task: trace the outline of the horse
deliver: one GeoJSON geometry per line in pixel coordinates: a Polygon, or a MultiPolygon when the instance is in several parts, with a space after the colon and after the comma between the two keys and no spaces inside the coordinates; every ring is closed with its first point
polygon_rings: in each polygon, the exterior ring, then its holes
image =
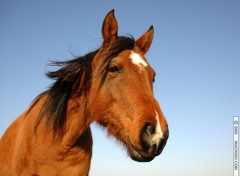
{"type": "Polygon", "coordinates": [[[48,71],[46,74],[53,82],[48,89],[36,97],[25,112],[21,115],[7,128],[0,141],[0,175],[15,176],[15,175],[48,176],[64,176],[68,175],[75,176],[87,176],[90,169],[92,153],[92,137],[90,125],[94,121],[104,127],[109,134],[113,136],[124,145],[129,156],[134,160],[140,162],[148,162],[152,160],[161,153],[168,139],[169,134],[168,125],[158,102],[154,96],[153,91],[153,84],[156,73],[151,66],[145,57],[145,55],[149,49],[153,40],[154,30],[152,25],[137,41],[131,36],[118,36],[118,23],[112,9],[106,16],[103,22],[102,29],[103,42],[100,48],[83,56],[74,58],[73,60],[51,62],[51,65],[61,67],[53,71],[48,71]]]}

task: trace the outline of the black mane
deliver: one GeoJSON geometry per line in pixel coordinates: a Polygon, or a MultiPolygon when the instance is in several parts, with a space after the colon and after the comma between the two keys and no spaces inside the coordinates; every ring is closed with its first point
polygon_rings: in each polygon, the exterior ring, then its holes
{"type": "MultiPolygon", "coordinates": [[[[64,130],[64,126],[66,119],[67,104],[69,99],[74,95],[80,96],[84,95],[86,96],[91,86],[92,72],[92,61],[95,56],[99,51],[99,49],[89,53],[84,56],[72,60],[59,62],[52,62],[50,65],[62,67],[56,71],[51,71],[46,73],[47,77],[54,80],[53,84],[44,92],[37,96],[33,102],[28,112],[34,107],[39,100],[45,96],[48,96],[39,114],[34,127],[36,131],[36,129],[44,117],[46,120],[46,125],[47,129],[51,129],[53,133],[54,137],[62,137],[64,130]]],[[[133,37],[118,37],[115,41],[104,47],[102,55],[103,59],[102,64],[102,81],[102,85],[107,75],[107,68],[112,58],[117,56],[121,51],[129,49],[129,50],[134,49],[135,42],[133,37]]]]}

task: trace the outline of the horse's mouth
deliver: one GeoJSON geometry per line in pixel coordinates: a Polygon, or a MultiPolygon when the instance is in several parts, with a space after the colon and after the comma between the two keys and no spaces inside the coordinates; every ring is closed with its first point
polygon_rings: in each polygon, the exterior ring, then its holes
{"type": "Polygon", "coordinates": [[[165,139],[161,140],[159,145],[152,145],[154,146],[146,150],[140,148],[133,144],[130,138],[131,137],[127,137],[129,138],[130,147],[129,150],[129,154],[131,158],[135,161],[142,162],[147,162],[151,161],[157,156],[161,154],[166,144],[167,140],[168,139],[165,139]]]}

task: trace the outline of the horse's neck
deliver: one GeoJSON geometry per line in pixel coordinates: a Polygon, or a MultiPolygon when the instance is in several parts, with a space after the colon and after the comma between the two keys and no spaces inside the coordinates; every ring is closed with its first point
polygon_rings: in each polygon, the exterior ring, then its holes
{"type": "Polygon", "coordinates": [[[8,175],[14,170],[17,174],[15,175],[28,175],[31,173],[39,173],[35,175],[88,175],[90,165],[92,150],[92,138],[89,126],[90,122],[85,113],[84,99],[69,100],[66,119],[65,130],[61,139],[53,141],[53,136],[46,127],[46,119],[43,118],[36,130],[34,136],[34,125],[41,109],[46,100],[46,96],[37,102],[31,110],[24,113],[17,119],[12,124],[5,133],[0,142],[0,155],[5,157],[0,158],[0,164],[3,169],[3,172],[0,168],[0,175],[8,175]]]}
{"type": "MultiPolygon", "coordinates": [[[[82,136],[86,134],[84,133],[89,130],[90,132],[90,123],[92,122],[88,116],[87,112],[86,99],[83,97],[73,97],[68,100],[66,117],[64,127],[64,131],[62,135],[59,140],[55,141],[55,144],[57,141],[57,143],[65,148],[69,148],[75,145],[75,143],[79,143],[79,139],[83,140],[82,136]]],[[[49,141],[53,141],[53,133],[49,133],[48,129],[47,129],[45,124],[46,122],[44,118],[40,123],[39,127],[37,127],[37,138],[44,138],[48,137],[49,141]]],[[[36,116],[36,111],[37,113],[41,109],[46,100],[47,96],[45,96],[33,107],[31,111],[28,115],[32,116],[36,116]]],[[[36,121],[36,117],[34,118],[36,121]]]]}
{"type": "Polygon", "coordinates": [[[68,101],[66,122],[65,126],[65,130],[63,136],[62,142],[67,145],[72,146],[79,142],[80,139],[82,139],[82,136],[86,134],[84,133],[89,130],[90,123],[92,122],[90,118],[88,118],[87,107],[85,99],[80,97],[77,98],[72,98],[68,101]]]}

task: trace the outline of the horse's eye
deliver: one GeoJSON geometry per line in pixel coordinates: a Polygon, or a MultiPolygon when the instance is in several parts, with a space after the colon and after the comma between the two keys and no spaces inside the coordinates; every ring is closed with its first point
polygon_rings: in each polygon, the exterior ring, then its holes
{"type": "Polygon", "coordinates": [[[112,73],[116,72],[120,72],[120,69],[115,65],[111,65],[108,67],[108,71],[112,73]]]}

